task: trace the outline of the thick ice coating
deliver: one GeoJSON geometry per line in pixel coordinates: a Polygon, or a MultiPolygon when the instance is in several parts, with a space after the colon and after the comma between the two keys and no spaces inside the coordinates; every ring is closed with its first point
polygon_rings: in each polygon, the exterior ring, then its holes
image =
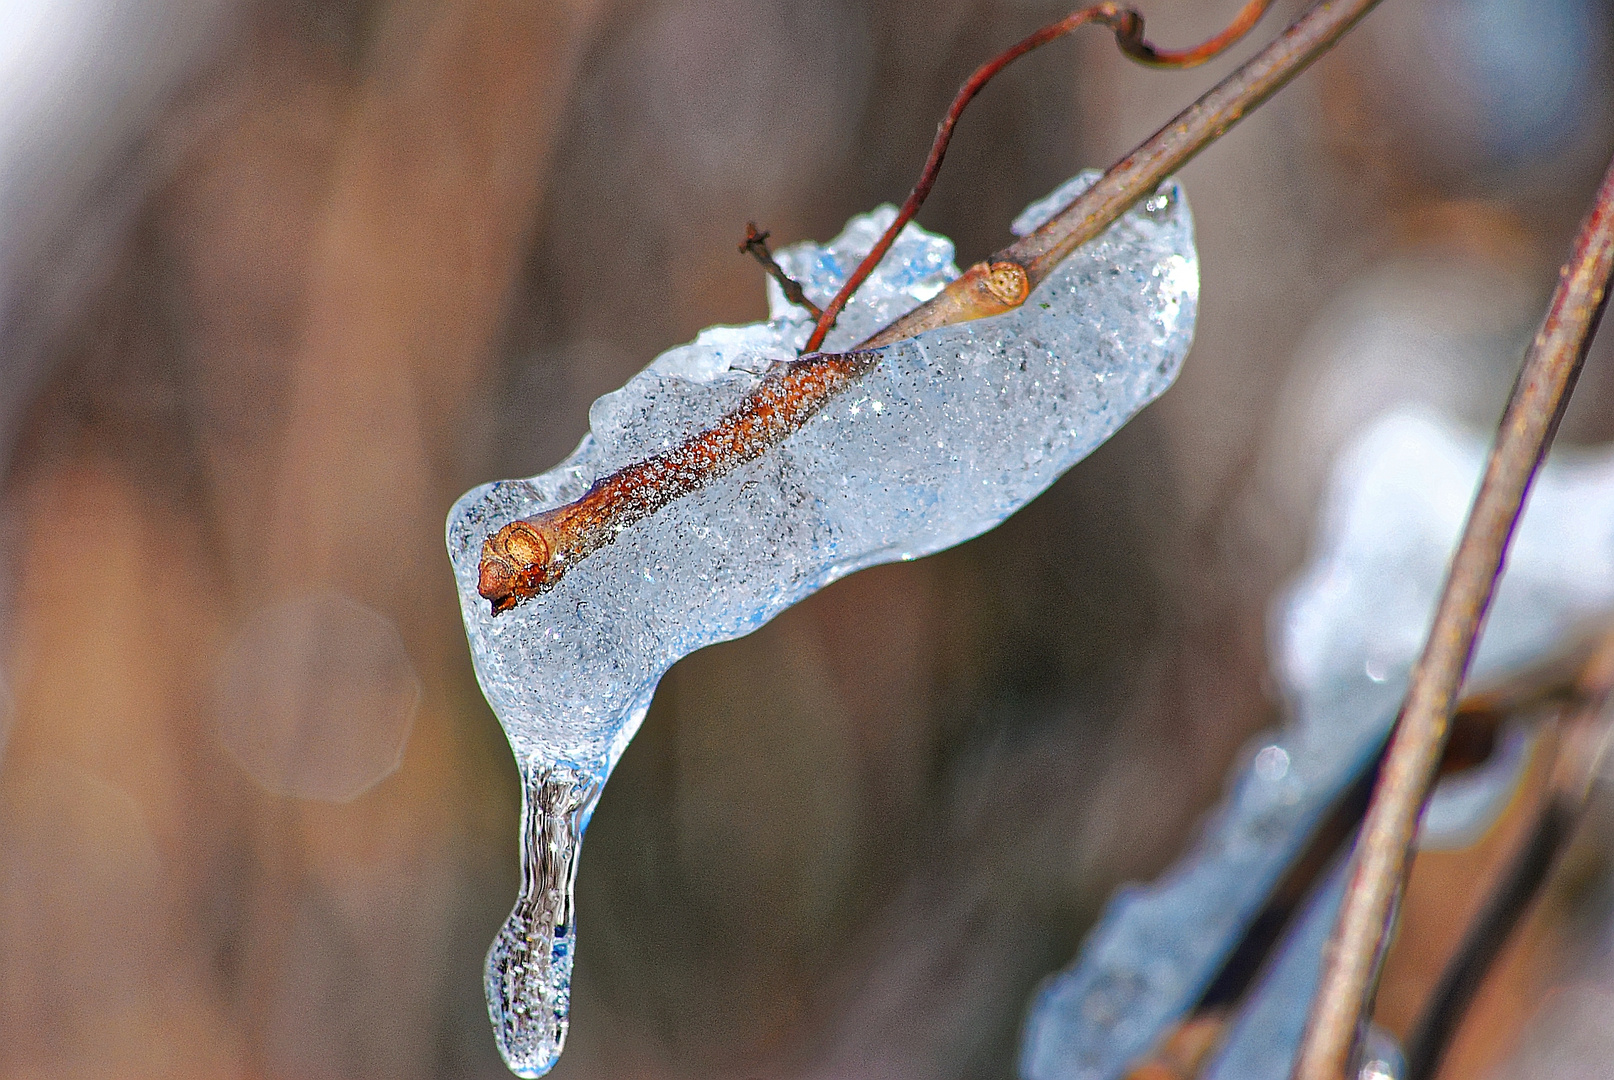
{"type": "MultiPolygon", "coordinates": [[[[613,543],[578,562],[553,589],[496,616],[477,592],[478,560],[483,540],[502,526],[580,497],[595,479],[675,445],[733,408],[776,362],[793,359],[811,324],[769,281],[772,318],[764,324],[708,329],[691,344],[670,350],[590,410],[590,433],[566,461],[538,477],[477,487],[456,503],[448,521],[448,542],[478,678],[511,743],[525,782],[522,895],[488,956],[489,1011],[506,1061],[519,1076],[539,1076],[553,1066],[565,1036],[574,933],[570,894],[578,844],[603,781],[641,722],[660,677],[678,659],[708,644],[744,635],[817,589],[862,567],[929,554],[977,536],[1022,507],[1170,385],[1191,343],[1199,280],[1189,211],[1174,181],[1066,260],[1016,312],[946,328],[885,347],[871,370],[779,446],[624,530],[613,543]]],[[[910,225],[844,314],[827,348],[845,349],[937,292],[956,275],[950,241],[910,225]]],[[[822,305],[893,218],[892,207],[853,219],[828,247],[799,244],[780,253],[780,261],[822,305]]],[[[1032,229],[1092,181],[1086,173],[1022,215],[1016,229],[1032,229]]]]}

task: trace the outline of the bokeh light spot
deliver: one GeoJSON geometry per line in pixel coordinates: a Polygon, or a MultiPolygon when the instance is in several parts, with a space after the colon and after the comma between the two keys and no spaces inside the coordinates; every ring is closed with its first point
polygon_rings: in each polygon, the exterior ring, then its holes
{"type": "Polygon", "coordinates": [[[420,697],[420,681],[393,621],[372,609],[337,593],[322,592],[264,608],[249,618],[222,657],[217,684],[218,735],[226,748],[252,778],[272,793],[341,803],[356,798],[395,770],[400,763],[420,697]]]}

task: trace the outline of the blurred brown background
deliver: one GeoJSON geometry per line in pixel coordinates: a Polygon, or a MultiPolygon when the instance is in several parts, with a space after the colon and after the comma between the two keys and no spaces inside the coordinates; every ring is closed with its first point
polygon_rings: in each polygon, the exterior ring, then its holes
{"type": "MultiPolygon", "coordinates": [[[[785,241],[832,237],[849,214],[906,194],[945,103],[973,65],[1066,9],[1044,0],[128,0],[121,4],[14,2],[0,17],[0,583],[0,1077],[499,1077],[481,993],[481,957],[515,894],[516,773],[473,680],[441,539],[446,508],[471,484],[547,469],[582,436],[588,402],[703,326],[763,316],[762,277],[734,248],[748,219],[785,241]]],[[[1282,715],[1265,666],[1265,606],[1303,558],[1329,456],[1367,417],[1409,398],[1489,425],[1614,137],[1606,0],[1390,0],[1348,42],[1185,171],[1204,268],[1198,340],[1178,387],[1021,515],[962,549],[843,580],[748,638],[695,655],[673,670],[604,796],[584,849],[573,1037],[555,1077],[1009,1077],[1028,993],[1071,955],[1110,890],[1170,864],[1246,738],[1282,715]]],[[[1098,31],[1013,68],[972,108],[922,222],[955,238],[963,265],[1002,245],[1013,213],[1081,167],[1107,165],[1256,47],[1188,75],[1130,68],[1098,31]]],[[[1583,442],[1614,438],[1614,354],[1603,335],[1564,435],[1583,442]]],[[[1151,35],[1180,46],[1217,30],[1238,4],[1150,0],[1151,35]]],[[[1301,8],[1287,2],[1253,36],[1264,42],[1301,8]]]]}

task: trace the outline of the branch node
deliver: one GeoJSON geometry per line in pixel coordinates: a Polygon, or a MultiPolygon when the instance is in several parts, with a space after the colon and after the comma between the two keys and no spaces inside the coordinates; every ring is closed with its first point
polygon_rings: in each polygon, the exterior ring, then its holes
{"type": "Polygon", "coordinates": [[[801,284],[787,274],[774,258],[767,243],[771,232],[758,230],[754,222],[747,222],[745,239],[738,246],[739,253],[752,256],[779,285],[790,303],[805,309],[813,319],[818,320],[822,315],[822,310],[808,299],[801,284]]]}

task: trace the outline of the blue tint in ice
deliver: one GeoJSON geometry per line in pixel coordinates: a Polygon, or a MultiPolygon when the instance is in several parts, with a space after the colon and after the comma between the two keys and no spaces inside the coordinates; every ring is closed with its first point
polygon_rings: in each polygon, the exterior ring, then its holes
{"type": "MultiPolygon", "coordinates": [[[[1154,885],[1123,890],[1113,899],[1070,968],[1048,980],[1031,1004],[1019,1067],[1026,1080],[1116,1080],[1198,1001],[1322,816],[1375,757],[1389,729],[1424,638],[1488,448],[1488,438],[1451,429],[1427,416],[1403,413],[1386,416],[1365,432],[1338,462],[1314,559],[1273,612],[1275,666],[1294,712],[1291,726],[1262,740],[1194,848],[1154,885]]],[[[1476,655],[1473,677],[1482,680],[1543,657],[1588,621],[1614,609],[1614,453],[1559,453],[1542,468],[1476,655]]],[[[1422,841],[1445,846],[1482,832],[1521,772],[1527,748],[1520,736],[1508,735],[1491,766],[1437,788],[1426,816],[1422,841]]],[[[1294,1046],[1255,1046],[1250,1040],[1284,1041],[1302,1026],[1308,998],[1284,993],[1288,1011],[1260,996],[1250,1005],[1264,1017],[1236,1043],[1240,1062],[1277,1062],[1270,1071],[1236,1071],[1241,1080],[1283,1080],[1294,1046]]],[[[1272,979],[1315,979],[1315,967],[1283,957],[1272,979]]],[[[1305,949],[1315,925],[1290,937],[1305,949]]]]}
{"type": "MultiPolygon", "coordinates": [[[[862,567],[929,554],[981,534],[1027,503],[1170,385],[1190,344],[1199,281],[1190,215],[1176,183],[1170,184],[1070,257],[1014,313],[937,330],[885,347],[876,366],[773,451],[662,509],[568,571],[556,588],[496,617],[477,593],[477,566],[482,539],[508,522],[578,498],[597,477],[675,444],[735,406],[774,362],[793,358],[811,324],[769,281],[771,319],[763,324],[705,330],[693,344],[670,350],[590,411],[591,432],[567,460],[537,478],[484,485],[463,497],[450,514],[447,536],[477,676],[510,741],[526,785],[521,898],[487,957],[488,1008],[506,1061],[520,1076],[538,1076],[553,1065],[565,1037],[574,934],[570,895],[578,845],[601,786],[642,720],[661,675],[678,659],[708,644],[744,635],[817,589],[862,567]]],[[[910,225],[840,319],[827,347],[844,349],[936,293],[956,275],[950,241],[910,225]]],[[[823,304],[892,219],[892,207],[853,219],[827,248],[802,243],[779,253],[779,262],[823,304]]]]}
{"type": "Polygon", "coordinates": [[[1339,859],[1281,940],[1276,961],[1267,969],[1230,1029],[1224,1044],[1205,1073],[1205,1080],[1288,1080],[1293,1056],[1302,1036],[1310,1002],[1320,978],[1323,952],[1334,925],[1348,879],[1348,860],[1339,859]]]}

